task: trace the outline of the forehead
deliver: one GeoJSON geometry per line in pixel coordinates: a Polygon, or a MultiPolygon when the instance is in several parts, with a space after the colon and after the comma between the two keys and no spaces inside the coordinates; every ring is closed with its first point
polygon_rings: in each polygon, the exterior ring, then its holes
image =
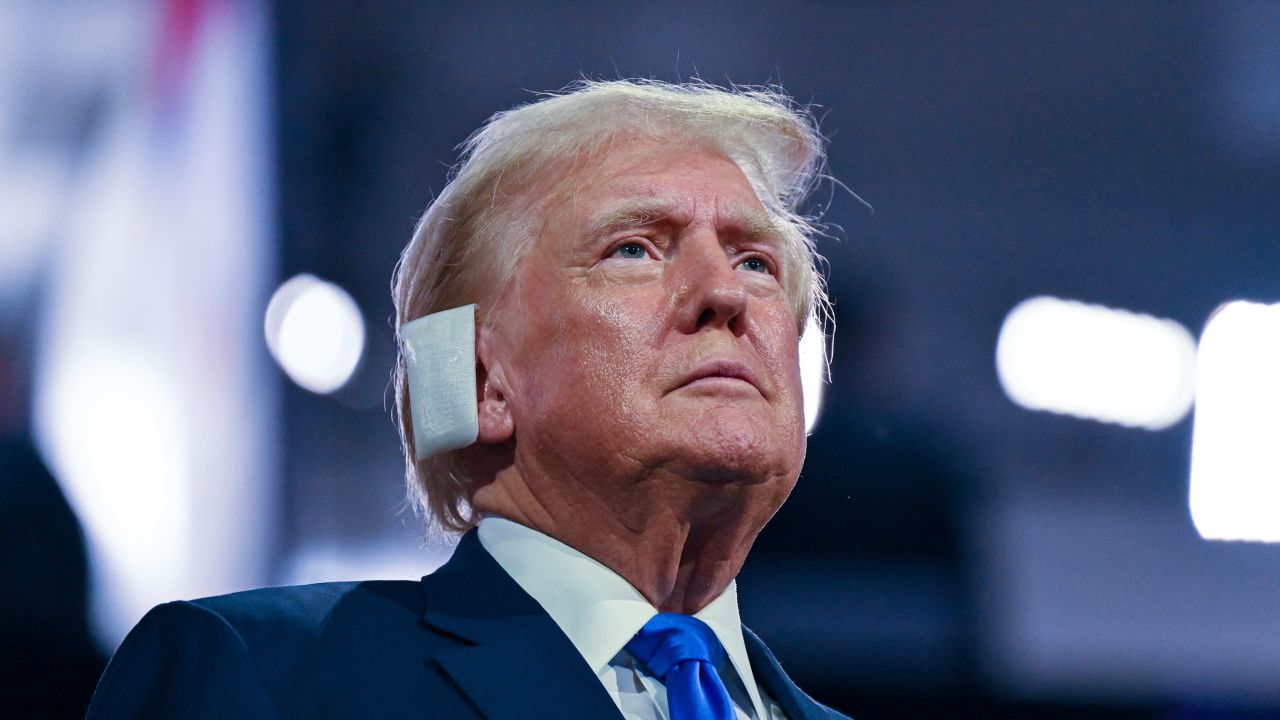
{"type": "Polygon", "coordinates": [[[637,225],[665,221],[687,224],[703,216],[723,225],[732,225],[756,234],[773,234],[777,232],[776,223],[737,164],[717,152],[702,147],[653,141],[635,141],[611,148],[576,168],[549,197],[548,209],[566,220],[566,214],[584,224],[587,231],[604,230],[617,225],[637,225]]]}
{"type": "MultiPolygon", "coordinates": [[[[650,186],[637,186],[621,190],[614,197],[604,198],[592,216],[587,230],[589,235],[607,232],[614,228],[648,225],[663,222],[685,225],[694,221],[699,213],[699,198],[667,193],[667,189],[650,186]]],[[[750,235],[769,236],[780,234],[776,223],[758,202],[753,204],[730,198],[720,199],[702,206],[705,211],[714,210],[716,225],[732,227],[750,235]]]]}

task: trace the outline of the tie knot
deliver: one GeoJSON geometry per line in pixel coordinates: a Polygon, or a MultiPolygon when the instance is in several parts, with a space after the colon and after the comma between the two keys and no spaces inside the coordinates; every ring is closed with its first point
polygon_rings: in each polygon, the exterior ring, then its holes
{"type": "Polygon", "coordinates": [[[708,663],[713,669],[723,661],[725,650],[710,627],[696,617],[675,613],[659,613],[649,620],[645,625],[626,645],[626,649],[658,676],[665,679],[670,670],[682,662],[693,660],[708,663]]]}

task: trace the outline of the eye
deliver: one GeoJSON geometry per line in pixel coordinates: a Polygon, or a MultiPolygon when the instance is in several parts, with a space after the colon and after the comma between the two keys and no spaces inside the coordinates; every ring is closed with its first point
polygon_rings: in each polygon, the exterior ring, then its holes
{"type": "Polygon", "coordinates": [[[648,253],[645,247],[641,243],[635,242],[629,242],[620,246],[613,251],[613,256],[625,259],[644,259],[648,257],[648,253]]]}
{"type": "Polygon", "coordinates": [[[740,263],[739,267],[745,268],[747,271],[766,273],[771,273],[769,266],[762,258],[756,257],[749,257],[740,263]]]}

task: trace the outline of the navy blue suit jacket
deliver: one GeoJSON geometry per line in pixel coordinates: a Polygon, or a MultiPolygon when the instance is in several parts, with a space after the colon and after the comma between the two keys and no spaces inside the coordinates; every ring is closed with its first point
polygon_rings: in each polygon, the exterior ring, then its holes
{"type": "MultiPolygon", "coordinates": [[[[464,536],[450,561],[420,581],[377,581],[263,589],[157,607],[128,635],[101,679],[88,713],[89,720],[160,718],[370,718],[380,720],[438,718],[532,719],[537,718],[620,718],[618,708],[578,652],[546,612],[485,552],[474,531],[464,536]]],[[[845,717],[815,702],[793,684],[760,639],[743,628],[755,677],[794,720],[825,720],[845,717]]]]}

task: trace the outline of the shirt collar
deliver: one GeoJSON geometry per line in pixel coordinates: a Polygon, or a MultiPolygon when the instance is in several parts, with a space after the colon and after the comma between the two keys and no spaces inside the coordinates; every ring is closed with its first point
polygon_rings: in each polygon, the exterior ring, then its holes
{"type": "MultiPolygon", "coordinates": [[[[489,516],[480,520],[478,534],[481,544],[508,574],[546,610],[598,676],[607,670],[610,662],[626,644],[658,611],[628,582],[608,567],[551,537],[507,519],[489,516]]],[[[757,717],[764,717],[758,689],[748,659],[740,621],[735,580],[721,594],[694,616],[708,625],[720,641],[754,704],[757,717]]]]}

